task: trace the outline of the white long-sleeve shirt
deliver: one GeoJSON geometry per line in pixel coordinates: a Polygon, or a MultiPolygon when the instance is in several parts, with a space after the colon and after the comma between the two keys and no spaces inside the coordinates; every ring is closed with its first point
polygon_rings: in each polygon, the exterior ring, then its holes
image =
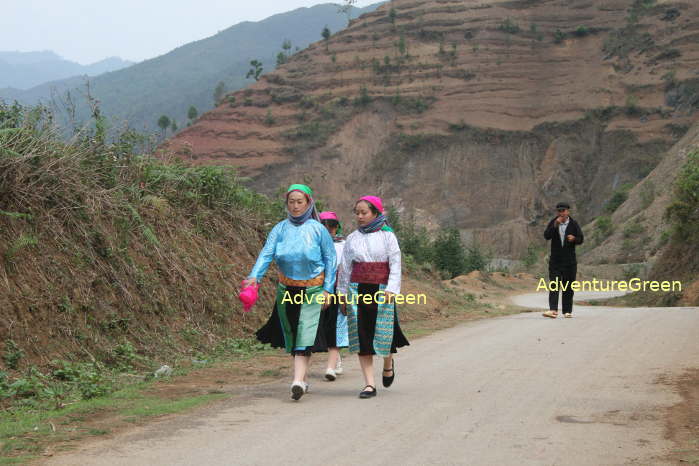
{"type": "Polygon", "coordinates": [[[346,245],[346,240],[341,240],[343,241],[335,241],[334,244],[335,249],[336,253],[336,257],[338,270],[339,272],[339,269],[343,254],[345,243],[346,245]]]}
{"type": "Polygon", "coordinates": [[[347,295],[353,262],[388,262],[390,269],[388,281],[385,291],[398,294],[401,286],[401,253],[396,236],[393,232],[381,230],[366,234],[356,230],[348,236],[344,248],[341,263],[339,267],[338,292],[347,295]]]}

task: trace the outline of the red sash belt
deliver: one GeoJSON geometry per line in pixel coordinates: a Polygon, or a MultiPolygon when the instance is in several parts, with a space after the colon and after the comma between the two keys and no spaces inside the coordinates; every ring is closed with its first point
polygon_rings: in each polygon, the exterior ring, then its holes
{"type": "Polygon", "coordinates": [[[353,262],[350,282],[355,283],[382,284],[387,284],[390,271],[389,262],[353,262]]]}

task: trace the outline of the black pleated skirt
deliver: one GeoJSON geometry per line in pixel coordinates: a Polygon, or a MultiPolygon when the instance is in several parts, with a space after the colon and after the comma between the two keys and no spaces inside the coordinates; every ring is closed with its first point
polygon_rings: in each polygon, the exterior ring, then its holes
{"type": "MultiPolygon", "coordinates": [[[[268,320],[256,333],[256,339],[262,343],[270,344],[274,348],[286,348],[283,331],[275,300],[272,312],[268,320]]],[[[291,303],[285,304],[287,316],[295,339],[301,311],[301,304],[293,304],[294,296],[305,293],[306,287],[296,287],[288,286],[287,290],[292,301],[291,303]]],[[[321,315],[315,340],[314,345],[304,351],[292,351],[292,354],[304,354],[308,355],[313,352],[322,352],[327,351],[328,346],[325,340],[325,333],[323,329],[323,311],[321,311],[321,315]]],[[[298,301],[303,302],[303,297],[298,301]]],[[[292,348],[297,345],[292,344],[292,348]]]]}

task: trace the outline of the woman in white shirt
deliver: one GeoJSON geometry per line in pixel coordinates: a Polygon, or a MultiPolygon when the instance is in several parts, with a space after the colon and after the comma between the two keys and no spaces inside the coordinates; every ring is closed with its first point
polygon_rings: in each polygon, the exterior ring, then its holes
{"type": "Polygon", "coordinates": [[[348,236],[343,252],[338,280],[338,294],[344,295],[346,304],[342,304],[343,313],[347,314],[350,351],[358,353],[366,385],[359,395],[360,398],[368,398],[376,396],[373,368],[373,356],[378,355],[384,357],[383,372],[383,386],[388,388],[393,382],[395,375],[395,367],[392,354],[397,352],[397,348],[410,345],[400,328],[393,300],[393,295],[400,293],[401,279],[401,253],[395,233],[387,224],[381,199],[375,196],[364,196],[356,202],[354,210],[358,224],[358,229],[348,236]]]}

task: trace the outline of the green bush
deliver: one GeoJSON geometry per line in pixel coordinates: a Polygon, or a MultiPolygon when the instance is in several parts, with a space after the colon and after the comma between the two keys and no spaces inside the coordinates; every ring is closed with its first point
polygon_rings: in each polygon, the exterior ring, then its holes
{"type": "Polygon", "coordinates": [[[401,221],[399,229],[397,233],[402,252],[411,256],[418,264],[431,263],[433,258],[433,253],[429,237],[426,228],[422,226],[417,227],[413,221],[401,221]]]}
{"type": "Polygon", "coordinates": [[[628,183],[623,185],[613,193],[609,200],[605,203],[605,211],[609,213],[613,213],[621,205],[626,201],[628,197],[628,193],[633,186],[634,185],[628,183]]]}
{"type": "Polygon", "coordinates": [[[520,28],[511,18],[507,18],[501,22],[498,27],[498,30],[510,34],[516,34],[520,32],[520,28]]]}
{"type": "Polygon", "coordinates": [[[595,225],[594,236],[597,241],[600,242],[613,233],[614,228],[613,227],[612,220],[610,216],[601,216],[596,219],[595,225]]]}
{"type": "Polygon", "coordinates": [[[654,57],[654,60],[670,60],[678,58],[682,55],[680,50],[676,49],[668,49],[661,52],[661,53],[654,57]]]}
{"type": "Polygon", "coordinates": [[[113,351],[113,359],[116,366],[119,370],[124,372],[132,370],[137,362],[142,359],[136,353],[135,347],[128,340],[116,346],[113,351]]]}
{"type": "Polygon", "coordinates": [[[589,28],[583,25],[579,25],[576,29],[573,34],[578,37],[582,37],[586,36],[590,34],[590,32],[589,28]]]}
{"type": "Polygon", "coordinates": [[[107,372],[106,372],[98,365],[85,366],[85,370],[81,372],[80,378],[77,383],[77,388],[81,395],[82,399],[90,399],[105,396],[114,390],[114,382],[107,372]]]}
{"type": "Polygon", "coordinates": [[[562,43],[565,39],[566,35],[560,29],[556,29],[556,31],[554,33],[554,43],[558,44],[562,43]]]}
{"type": "Polygon", "coordinates": [[[404,97],[397,94],[393,97],[392,102],[399,112],[408,114],[413,113],[419,114],[424,112],[429,109],[430,105],[434,102],[434,99],[425,99],[421,96],[417,97],[404,97]]]}
{"type": "Polygon", "coordinates": [[[637,236],[645,231],[645,227],[642,225],[638,219],[633,220],[635,221],[628,222],[624,228],[623,233],[624,238],[632,238],[637,236]]]}
{"type": "Polygon", "coordinates": [[[24,357],[25,353],[14,341],[10,339],[5,341],[5,349],[2,358],[5,365],[8,369],[18,369],[19,365],[19,361],[24,357]]]}
{"type": "Polygon", "coordinates": [[[643,268],[642,268],[641,264],[629,264],[623,267],[623,276],[624,280],[630,280],[634,278],[639,278],[643,268]]]}
{"type": "Polygon", "coordinates": [[[260,343],[260,342],[253,338],[229,338],[224,340],[216,346],[215,353],[219,354],[230,355],[247,356],[269,349],[269,345],[260,343]]]}
{"type": "Polygon", "coordinates": [[[655,42],[652,37],[648,32],[641,32],[637,26],[630,25],[623,28],[611,32],[603,44],[603,51],[610,57],[626,58],[632,52],[636,52],[640,53],[645,52],[651,49],[655,46],[655,42]]]}
{"type": "Polygon", "coordinates": [[[462,273],[469,273],[476,270],[485,271],[490,261],[489,255],[483,250],[479,244],[474,241],[471,245],[466,248],[466,253],[464,261],[464,268],[462,273]]]}
{"type": "Polygon", "coordinates": [[[465,262],[466,256],[464,248],[460,238],[460,234],[457,229],[451,228],[440,232],[433,245],[434,253],[434,258],[435,264],[439,270],[443,271],[449,274],[450,279],[463,273],[465,266],[465,262]]]}
{"type": "Polygon", "coordinates": [[[699,240],[699,151],[696,150],[688,155],[685,163],[675,183],[672,201],[666,212],[666,216],[672,221],[676,231],[683,239],[683,241],[695,241],[699,240]]]}
{"type": "Polygon", "coordinates": [[[629,95],[626,99],[625,109],[625,113],[630,116],[641,114],[638,105],[639,100],[638,97],[633,95],[629,95]]]}
{"type": "Polygon", "coordinates": [[[540,248],[533,245],[529,245],[527,249],[526,254],[522,260],[522,264],[526,267],[525,268],[529,269],[539,261],[540,248]]]}
{"type": "Polygon", "coordinates": [[[353,103],[355,106],[359,106],[363,107],[366,106],[371,103],[372,99],[369,95],[368,90],[366,86],[362,86],[360,89],[360,93],[358,97],[354,99],[353,103]]]}

